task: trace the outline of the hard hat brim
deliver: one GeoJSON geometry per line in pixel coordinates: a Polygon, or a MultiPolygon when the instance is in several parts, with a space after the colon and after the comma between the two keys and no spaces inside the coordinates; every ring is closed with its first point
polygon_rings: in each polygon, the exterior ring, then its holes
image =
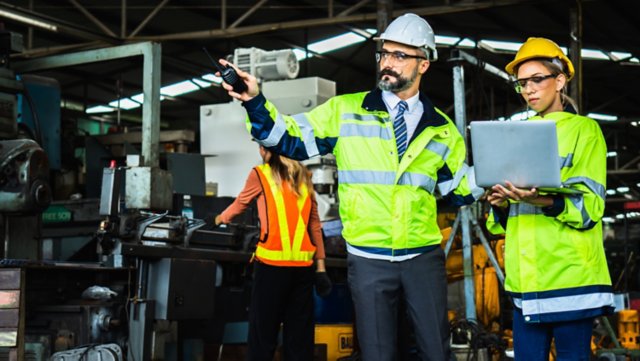
{"type": "MultiPolygon", "coordinates": [[[[505,71],[512,76],[516,76],[515,72],[515,68],[519,65],[527,61],[534,59],[544,59],[548,57],[537,55],[532,55],[530,56],[526,56],[521,58],[515,59],[509,63],[505,67],[505,71]]],[[[571,80],[574,76],[574,72],[573,65],[569,63],[568,66],[568,74],[564,74],[567,76],[567,81],[571,80]]]]}

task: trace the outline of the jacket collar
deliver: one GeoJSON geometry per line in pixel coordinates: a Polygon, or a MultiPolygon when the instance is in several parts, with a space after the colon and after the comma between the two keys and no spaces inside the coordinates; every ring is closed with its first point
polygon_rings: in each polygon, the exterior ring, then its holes
{"type": "MultiPolygon", "coordinates": [[[[441,126],[447,124],[447,120],[439,113],[436,110],[429,98],[422,92],[420,92],[419,99],[423,105],[424,111],[414,134],[419,134],[422,130],[428,126],[441,126]]],[[[382,92],[378,87],[366,94],[361,107],[368,111],[381,111],[388,112],[385,104],[382,98],[382,92]]]]}

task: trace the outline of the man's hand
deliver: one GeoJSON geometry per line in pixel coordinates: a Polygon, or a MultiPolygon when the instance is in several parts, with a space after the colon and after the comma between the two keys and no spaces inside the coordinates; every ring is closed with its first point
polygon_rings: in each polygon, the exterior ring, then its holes
{"type": "MultiPolygon", "coordinates": [[[[223,59],[218,60],[222,65],[227,66],[227,65],[233,67],[238,75],[239,81],[244,81],[247,86],[247,91],[240,94],[235,92],[232,86],[223,81],[222,84],[223,88],[228,91],[229,95],[234,98],[243,101],[247,101],[251,99],[259,94],[259,87],[256,78],[252,75],[246,72],[239,69],[233,64],[223,59]]],[[[220,76],[219,71],[215,75],[220,76]]]]}
{"type": "Polygon", "coordinates": [[[316,272],[315,276],[315,286],[317,294],[321,297],[327,297],[331,293],[332,287],[332,283],[326,272],[316,272]]]}

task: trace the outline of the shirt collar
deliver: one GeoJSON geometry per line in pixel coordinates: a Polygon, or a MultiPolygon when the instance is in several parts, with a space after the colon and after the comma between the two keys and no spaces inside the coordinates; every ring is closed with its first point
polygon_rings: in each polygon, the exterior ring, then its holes
{"type": "MultiPolygon", "coordinates": [[[[390,91],[382,91],[382,98],[389,111],[390,110],[395,109],[401,100],[396,94],[390,91]]],[[[405,100],[408,106],[406,112],[411,113],[415,108],[415,107],[419,101],[420,92],[418,92],[410,98],[405,100]]]]}

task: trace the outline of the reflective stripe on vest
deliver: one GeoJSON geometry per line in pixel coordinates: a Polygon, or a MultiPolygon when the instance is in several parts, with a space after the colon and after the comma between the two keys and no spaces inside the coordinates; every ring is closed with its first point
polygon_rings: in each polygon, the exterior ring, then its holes
{"type": "Polygon", "coordinates": [[[256,256],[264,263],[281,266],[307,266],[312,264],[315,251],[315,246],[311,243],[307,228],[310,212],[310,196],[306,185],[302,184],[300,188],[301,196],[297,197],[289,187],[278,187],[269,165],[262,165],[257,168],[267,201],[268,224],[269,230],[266,241],[259,242],[256,251],[256,256]],[[295,228],[291,234],[290,224],[295,224],[295,228]],[[290,201],[294,197],[298,199],[294,202],[290,201]],[[285,198],[289,199],[288,203],[285,198]]]}

